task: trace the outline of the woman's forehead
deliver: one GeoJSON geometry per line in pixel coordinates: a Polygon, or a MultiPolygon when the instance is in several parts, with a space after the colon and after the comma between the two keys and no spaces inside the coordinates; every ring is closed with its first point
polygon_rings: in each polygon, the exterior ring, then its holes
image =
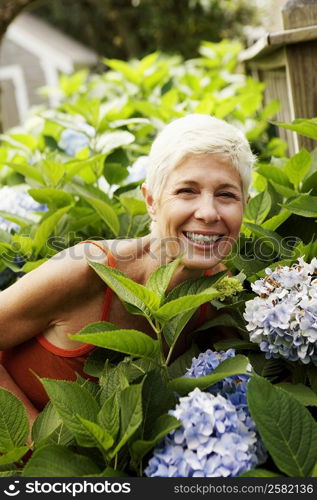
{"type": "Polygon", "coordinates": [[[170,182],[176,183],[180,182],[185,183],[200,183],[206,181],[211,181],[241,186],[241,178],[238,171],[229,159],[223,155],[217,154],[206,154],[204,155],[192,155],[186,158],[173,169],[169,174],[170,182]]]}

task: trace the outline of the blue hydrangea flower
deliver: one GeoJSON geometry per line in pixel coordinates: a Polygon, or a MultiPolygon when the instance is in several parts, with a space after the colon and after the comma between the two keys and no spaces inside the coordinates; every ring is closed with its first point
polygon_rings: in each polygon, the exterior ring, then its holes
{"type": "Polygon", "coordinates": [[[257,464],[256,447],[256,434],[246,426],[235,406],[227,399],[220,395],[214,395],[197,388],[186,397],[180,398],[179,403],[170,413],[182,422],[182,426],[168,434],[158,447],[154,451],[153,455],[144,471],[146,476],[151,477],[234,477],[247,470],[251,469],[257,464]]]}
{"type": "Polygon", "coordinates": [[[130,183],[139,181],[146,178],[146,171],[148,163],[148,156],[140,156],[128,169],[129,174],[125,181],[126,183],[130,183]]]}
{"type": "MultiPolygon", "coordinates": [[[[47,209],[45,205],[41,205],[37,202],[26,192],[16,187],[5,186],[0,189],[0,210],[4,211],[24,217],[32,218],[32,212],[37,211],[44,211],[47,209]]],[[[0,229],[7,231],[15,230],[14,231],[19,230],[19,225],[13,222],[8,221],[0,216],[0,229]]]]}
{"type": "Polygon", "coordinates": [[[317,366],[317,258],[313,259],[310,264],[304,262],[303,258],[299,258],[298,263],[291,267],[279,266],[274,270],[266,269],[266,277],[256,281],[252,285],[252,289],[258,296],[251,300],[246,302],[244,317],[247,322],[246,328],[250,333],[250,340],[258,344],[260,348],[265,354],[266,358],[273,358],[284,357],[292,361],[299,361],[305,364],[312,363],[317,366]]]}
{"type": "MultiPolygon", "coordinates": [[[[247,384],[250,378],[248,375],[241,374],[225,378],[205,390],[214,395],[220,394],[231,402],[236,408],[239,414],[240,418],[250,430],[255,431],[257,436],[256,453],[259,464],[265,462],[267,455],[266,451],[257,431],[255,423],[251,417],[247,402],[247,384]]],[[[213,352],[209,348],[206,352],[200,353],[197,358],[193,358],[191,366],[186,372],[185,377],[199,378],[211,374],[224,360],[236,356],[235,349],[230,349],[226,351],[213,352]]]]}
{"type": "Polygon", "coordinates": [[[82,124],[82,132],[74,130],[69,128],[64,130],[61,135],[60,139],[58,143],[59,147],[65,151],[69,156],[74,156],[78,153],[84,148],[89,145],[90,139],[95,133],[95,129],[87,124],[82,124]]]}

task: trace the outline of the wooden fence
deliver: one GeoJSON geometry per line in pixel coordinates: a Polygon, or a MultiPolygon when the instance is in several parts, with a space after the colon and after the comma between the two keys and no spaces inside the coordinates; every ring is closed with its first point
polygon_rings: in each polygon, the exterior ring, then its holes
{"type": "MultiPolygon", "coordinates": [[[[265,96],[265,102],[276,98],[281,101],[282,107],[275,117],[277,121],[289,122],[297,118],[317,118],[317,0],[289,0],[281,10],[284,30],[268,33],[241,54],[241,59],[254,77],[266,83],[265,96]]],[[[278,132],[279,136],[288,142],[290,155],[296,153],[300,148],[304,147],[310,151],[316,147],[316,141],[300,136],[292,132],[279,128],[278,132]]]]}

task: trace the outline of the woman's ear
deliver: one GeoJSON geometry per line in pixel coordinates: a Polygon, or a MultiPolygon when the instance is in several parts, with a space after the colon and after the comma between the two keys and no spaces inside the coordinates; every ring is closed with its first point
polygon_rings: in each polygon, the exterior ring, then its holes
{"type": "Polygon", "coordinates": [[[141,187],[141,189],[147,208],[147,210],[152,220],[156,220],[155,215],[156,217],[156,204],[151,193],[149,191],[145,183],[143,183],[141,187]]]}

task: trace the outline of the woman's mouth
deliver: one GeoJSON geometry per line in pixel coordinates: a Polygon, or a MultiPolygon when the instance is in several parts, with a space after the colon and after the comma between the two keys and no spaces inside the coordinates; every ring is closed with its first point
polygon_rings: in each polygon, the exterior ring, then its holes
{"type": "Polygon", "coordinates": [[[183,231],[183,233],[187,240],[188,240],[193,244],[202,248],[210,247],[214,245],[222,240],[224,236],[223,234],[205,234],[197,232],[195,232],[183,231]]]}

